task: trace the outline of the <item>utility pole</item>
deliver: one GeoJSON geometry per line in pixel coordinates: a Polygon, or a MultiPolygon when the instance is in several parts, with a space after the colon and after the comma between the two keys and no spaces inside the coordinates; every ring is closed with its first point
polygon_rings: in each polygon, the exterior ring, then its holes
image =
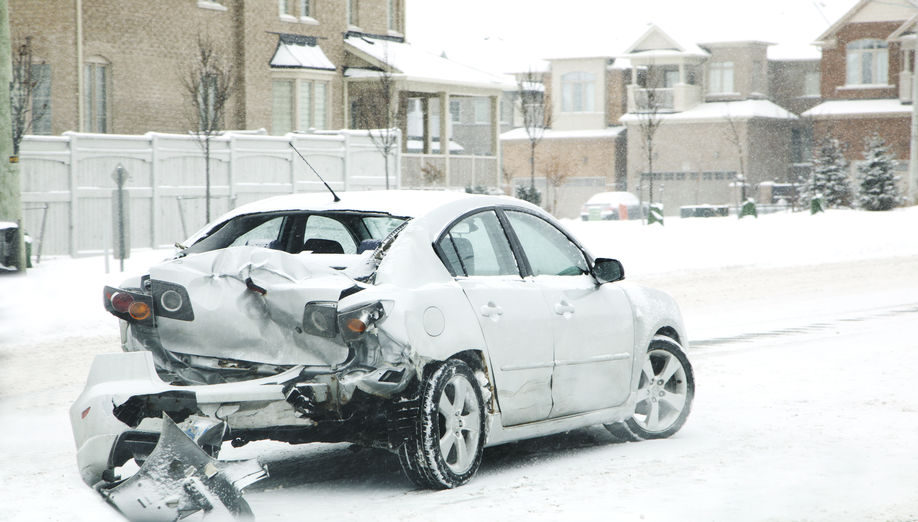
{"type": "Polygon", "coordinates": [[[15,264],[19,271],[25,271],[25,254],[23,242],[21,193],[18,157],[14,156],[13,149],[10,95],[10,84],[12,76],[11,51],[8,0],[0,0],[0,221],[15,222],[19,227],[17,251],[18,255],[15,264]]]}
{"type": "MultiPolygon", "coordinates": [[[[916,46],[912,54],[914,60],[911,67],[912,77],[911,100],[912,105],[911,124],[910,150],[907,191],[908,204],[918,204],[918,69],[918,44],[912,44],[916,46]]],[[[918,25],[914,28],[918,31],[918,25]]]]}

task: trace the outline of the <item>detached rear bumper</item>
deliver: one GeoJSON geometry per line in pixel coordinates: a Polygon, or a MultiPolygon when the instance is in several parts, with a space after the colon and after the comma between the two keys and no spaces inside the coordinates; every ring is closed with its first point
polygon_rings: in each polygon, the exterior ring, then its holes
{"type": "MultiPolygon", "coordinates": [[[[118,448],[116,442],[144,439],[143,433],[157,437],[161,429],[162,413],[167,413],[181,424],[183,420],[190,426],[195,419],[206,418],[226,421],[228,426],[243,429],[281,426],[310,427],[316,422],[304,417],[284,398],[285,383],[297,380],[303,367],[296,367],[275,376],[245,382],[194,386],[176,386],[163,382],[156,373],[152,353],[144,351],[98,355],[94,360],[86,386],[70,409],[71,424],[77,449],[77,460],[82,479],[91,486],[101,479],[103,472],[123,463],[126,448],[118,448]]],[[[316,398],[328,397],[328,386],[322,382],[308,383],[297,382],[297,388],[316,398]]]]}

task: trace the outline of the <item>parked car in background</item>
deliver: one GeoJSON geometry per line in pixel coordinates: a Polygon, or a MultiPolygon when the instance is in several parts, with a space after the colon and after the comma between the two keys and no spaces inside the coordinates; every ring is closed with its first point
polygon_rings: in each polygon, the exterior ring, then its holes
{"type": "Polygon", "coordinates": [[[298,194],[278,197],[240,207],[199,231],[173,258],[151,268],[147,274],[104,289],[104,307],[123,322],[122,353],[100,355],[93,364],[87,386],[70,411],[83,480],[107,489],[119,485],[122,466],[132,459],[142,463],[155,445],[168,417],[187,433],[223,424],[208,450],[216,454],[222,441],[240,445],[263,438],[289,442],[344,441],[386,448],[397,454],[407,477],[424,488],[452,488],[468,482],[478,469],[484,447],[601,423],[626,440],[665,438],[681,429],[692,407],[694,384],[682,319],[676,302],[665,293],[625,282],[621,263],[589,253],[559,222],[538,207],[511,197],[422,191],[344,193],[337,203],[328,194],[298,194]]]}
{"type": "MultiPolygon", "coordinates": [[[[642,219],[641,210],[642,206],[637,196],[629,192],[615,191],[594,194],[581,208],[581,217],[582,221],[642,219]]],[[[648,205],[644,204],[644,214],[646,215],[648,205]]]]}

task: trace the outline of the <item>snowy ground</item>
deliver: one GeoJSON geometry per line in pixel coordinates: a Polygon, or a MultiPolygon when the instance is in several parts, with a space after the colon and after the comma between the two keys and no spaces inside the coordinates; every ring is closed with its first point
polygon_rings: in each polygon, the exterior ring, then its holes
{"type": "MultiPolygon", "coordinates": [[[[246,496],[259,520],[284,520],[307,512],[312,517],[454,520],[495,516],[534,519],[715,520],[918,520],[918,392],[913,375],[918,363],[918,342],[912,334],[918,313],[918,207],[886,213],[840,211],[817,215],[768,215],[757,219],[670,219],[664,227],[643,227],[638,223],[568,223],[594,253],[622,259],[629,278],[671,291],[681,303],[689,329],[698,389],[694,410],[684,430],[670,440],[627,444],[613,443],[601,427],[487,449],[479,475],[466,487],[444,492],[417,491],[401,476],[395,459],[383,452],[350,449],[347,445],[291,445],[263,442],[224,451],[222,458],[260,457],[267,462],[273,477],[253,486],[246,496]]],[[[101,306],[101,284],[123,277],[115,271],[107,276],[102,258],[47,259],[26,277],[0,277],[0,426],[0,520],[114,520],[118,519],[78,477],[66,409],[79,392],[94,354],[117,350],[117,327],[101,306]]],[[[140,270],[169,252],[140,252],[128,264],[140,270]]]]}

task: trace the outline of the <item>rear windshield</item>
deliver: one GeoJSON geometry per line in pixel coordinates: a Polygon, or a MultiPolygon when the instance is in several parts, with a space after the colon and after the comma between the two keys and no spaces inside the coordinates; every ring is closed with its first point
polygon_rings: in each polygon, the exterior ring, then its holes
{"type": "Polygon", "coordinates": [[[305,212],[276,212],[244,215],[230,219],[184,250],[184,255],[209,251],[235,246],[259,246],[283,251],[294,254],[302,252],[352,254],[363,251],[385,237],[408,219],[378,213],[334,212],[313,213],[305,212]]]}

